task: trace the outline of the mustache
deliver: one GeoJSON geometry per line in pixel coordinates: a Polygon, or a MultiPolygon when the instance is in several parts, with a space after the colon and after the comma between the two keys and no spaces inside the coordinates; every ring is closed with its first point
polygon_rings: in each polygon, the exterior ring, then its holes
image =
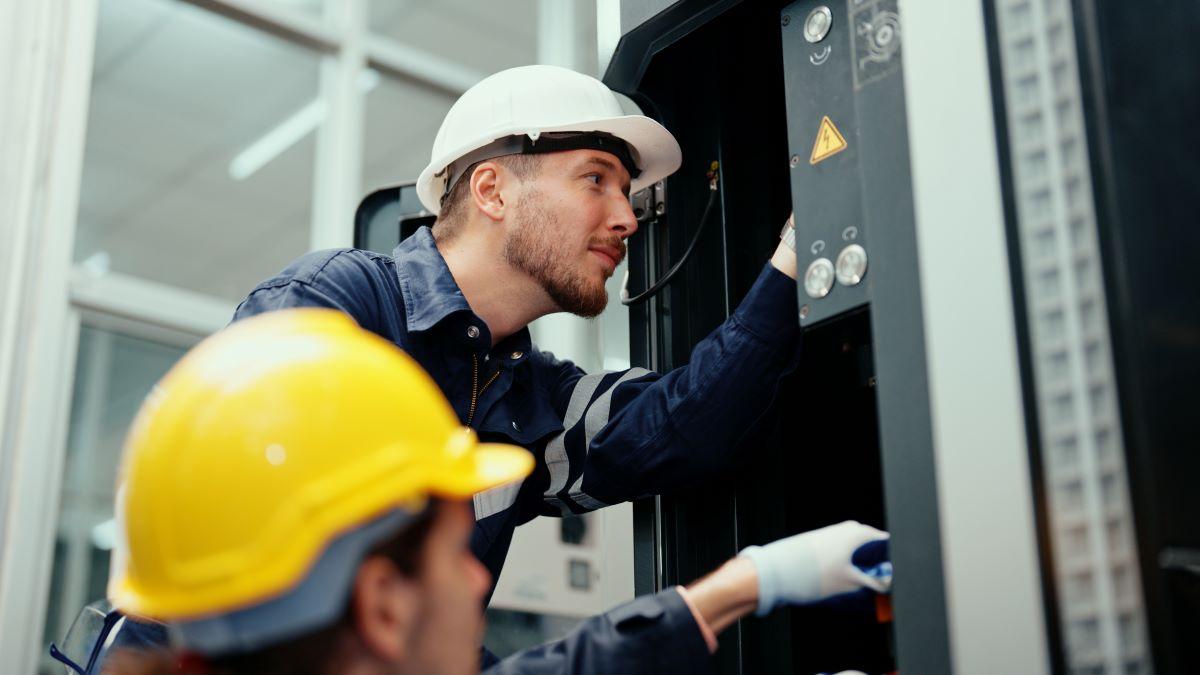
{"type": "Polygon", "coordinates": [[[624,260],[627,254],[627,244],[621,237],[614,235],[610,236],[594,236],[589,239],[588,246],[610,247],[615,250],[619,251],[619,257],[616,261],[618,265],[624,260]]]}

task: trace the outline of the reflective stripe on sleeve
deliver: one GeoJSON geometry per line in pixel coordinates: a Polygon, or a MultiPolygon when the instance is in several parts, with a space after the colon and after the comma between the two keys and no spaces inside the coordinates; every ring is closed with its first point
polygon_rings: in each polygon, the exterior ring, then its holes
{"type": "Polygon", "coordinates": [[[473,497],[473,503],[476,521],[478,521],[506,510],[515,503],[523,481],[518,481],[476,493],[473,497]]]}
{"type": "MultiPolygon", "coordinates": [[[[545,496],[546,502],[551,502],[565,514],[570,512],[569,506],[562,498],[569,472],[565,443],[566,434],[579,423],[579,411],[574,410],[578,398],[586,409],[583,415],[585,459],[593,438],[609,423],[613,393],[622,383],[645,376],[652,371],[641,368],[632,368],[623,374],[589,405],[600,381],[612,373],[602,373],[586,376],[581,379],[572,395],[571,406],[568,411],[568,419],[564,420],[564,430],[547,447],[547,465],[551,462],[550,447],[562,453],[562,461],[558,464],[560,475],[551,469],[552,480],[545,496]],[[596,378],[585,385],[583,379],[596,378]],[[573,411],[577,413],[574,417],[570,416],[573,411]]],[[[580,474],[564,495],[586,510],[594,510],[609,505],[582,491],[583,472],[580,474]]]]}
{"type": "Polygon", "coordinates": [[[609,373],[604,372],[583,376],[575,385],[563,422],[563,431],[552,439],[546,447],[545,460],[550,476],[549,485],[545,495],[548,500],[565,487],[569,474],[569,461],[565,445],[566,434],[577,424],[587,410],[587,406],[600,382],[609,373]]]}

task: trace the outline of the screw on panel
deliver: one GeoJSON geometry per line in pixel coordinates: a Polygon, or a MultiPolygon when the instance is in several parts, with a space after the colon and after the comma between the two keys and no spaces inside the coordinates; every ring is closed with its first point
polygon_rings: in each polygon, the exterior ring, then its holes
{"type": "Polygon", "coordinates": [[[800,307],[799,312],[800,319],[805,319],[808,315],[810,310],[809,305],[806,304],[800,307]]]}
{"type": "Polygon", "coordinates": [[[792,155],[789,164],[793,168],[799,165],[800,159],[799,155],[792,155]]]}
{"type": "Polygon", "coordinates": [[[782,25],[785,26],[789,25],[791,20],[790,15],[783,15],[782,18],[782,25]]]}

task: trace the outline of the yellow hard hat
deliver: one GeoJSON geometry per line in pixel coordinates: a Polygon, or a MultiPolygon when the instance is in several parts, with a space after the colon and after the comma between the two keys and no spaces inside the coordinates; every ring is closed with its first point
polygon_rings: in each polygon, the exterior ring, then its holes
{"type": "Polygon", "coordinates": [[[436,384],[408,355],[338,312],[321,309],[294,309],[265,314],[240,322],[201,343],[183,358],[150,393],[133,423],[125,446],[117,508],[127,550],[116,557],[108,592],[113,605],[127,614],[177,622],[234,611],[279,595],[300,583],[330,542],[394,509],[420,510],[429,496],[464,500],[479,491],[524,478],[534,466],[530,452],[514,446],[478,443],[472,431],[462,426],[436,384]]]}

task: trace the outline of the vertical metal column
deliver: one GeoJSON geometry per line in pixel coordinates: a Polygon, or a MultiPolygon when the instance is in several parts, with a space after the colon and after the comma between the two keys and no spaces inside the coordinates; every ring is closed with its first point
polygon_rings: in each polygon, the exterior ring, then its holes
{"type": "Polygon", "coordinates": [[[97,9],[95,0],[48,0],[34,3],[0,3],[0,87],[6,98],[0,130],[0,652],[5,672],[33,672],[45,608],[42,601],[49,579],[78,316],[68,307],[67,279],[72,255],[89,95],[97,9]]]}
{"type": "MultiPolygon", "coordinates": [[[[953,673],[1047,673],[1049,668],[1032,490],[1000,176],[983,5],[955,0],[900,0],[904,31],[904,73],[929,391],[940,522],[941,554],[953,673]]],[[[897,606],[897,628],[921,617],[908,615],[897,606]]],[[[912,668],[900,642],[900,669],[912,668]]],[[[903,568],[897,563],[897,593],[901,591],[903,568]]],[[[908,496],[888,494],[889,503],[908,496]]]]}
{"type": "Polygon", "coordinates": [[[340,40],[336,55],[322,57],[320,76],[320,100],[325,112],[324,119],[319,128],[313,180],[312,224],[310,246],[313,250],[351,245],[353,234],[353,215],[362,193],[362,164],[364,97],[359,82],[366,65],[367,0],[326,0],[326,18],[337,27],[340,40]]]}

